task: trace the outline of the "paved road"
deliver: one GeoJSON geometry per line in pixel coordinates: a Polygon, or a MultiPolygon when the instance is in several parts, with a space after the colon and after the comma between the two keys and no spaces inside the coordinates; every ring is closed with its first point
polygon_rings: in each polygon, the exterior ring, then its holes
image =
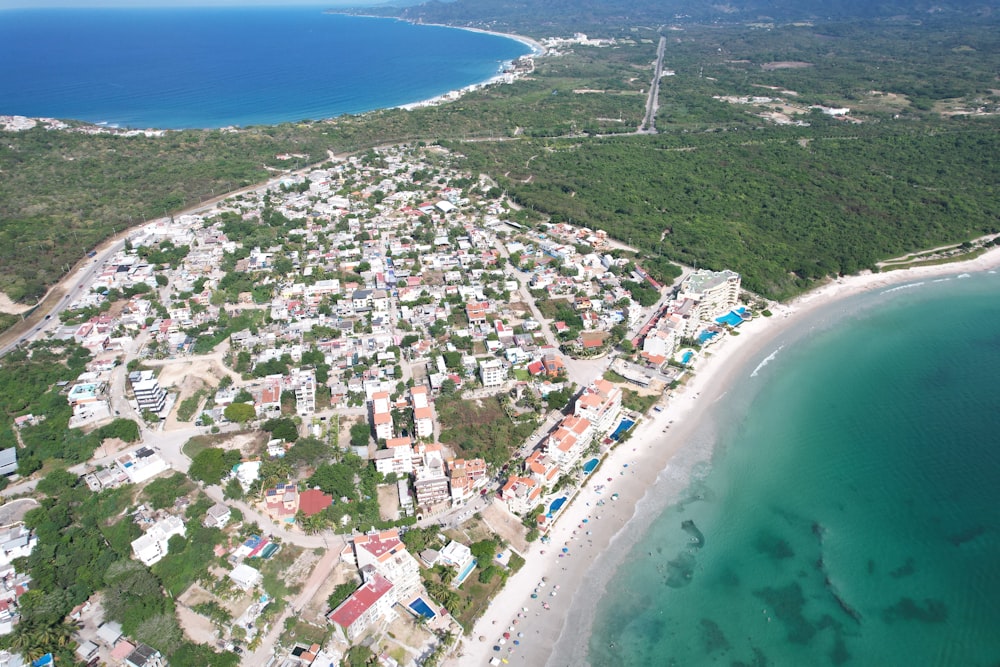
{"type": "Polygon", "coordinates": [[[646,112],[642,122],[637,131],[638,134],[656,134],[655,122],[655,118],[658,108],[658,101],[660,82],[662,75],[666,41],[665,37],[661,35],[657,49],[657,58],[646,107],[646,112]]]}

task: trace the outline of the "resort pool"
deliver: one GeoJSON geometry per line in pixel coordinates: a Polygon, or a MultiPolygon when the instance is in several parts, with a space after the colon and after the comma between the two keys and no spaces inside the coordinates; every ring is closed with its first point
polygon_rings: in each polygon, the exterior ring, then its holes
{"type": "Polygon", "coordinates": [[[597,466],[599,462],[599,458],[592,458],[584,464],[583,469],[584,474],[590,474],[597,466]]]}
{"type": "Polygon", "coordinates": [[[707,342],[716,337],[720,333],[717,331],[704,331],[698,335],[698,342],[703,345],[707,342]]]}
{"type": "Polygon", "coordinates": [[[740,325],[743,321],[742,315],[747,311],[742,306],[741,308],[733,310],[723,316],[716,318],[716,322],[720,324],[725,324],[734,327],[740,325]]]}
{"type": "Polygon", "coordinates": [[[683,355],[681,359],[681,363],[688,364],[694,355],[694,351],[688,350],[683,355]]]}
{"type": "Polygon", "coordinates": [[[432,619],[435,618],[436,614],[422,597],[418,597],[409,604],[410,609],[414,611],[417,615],[423,616],[428,619],[432,619]]]}
{"type": "Polygon", "coordinates": [[[613,440],[617,441],[621,435],[633,427],[635,423],[633,420],[623,419],[615,430],[610,437],[613,440]]]}
{"type": "Polygon", "coordinates": [[[558,512],[565,503],[567,501],[567,497],[563,496],[553,501],[550,505],[549,509],[547,513],[547,517],[551,518],[554,513],[558,512]]]}

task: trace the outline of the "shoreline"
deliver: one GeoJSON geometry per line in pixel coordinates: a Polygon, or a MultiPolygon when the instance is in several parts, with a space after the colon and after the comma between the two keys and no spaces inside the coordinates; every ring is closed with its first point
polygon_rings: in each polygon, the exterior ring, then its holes
{"type": "MultiPolygon", "coordinates": [[[[428,26],[461,30],[504,38],[518,42],[530,49],[528,56],[535,57],[545,56],[547,50],[541,43],[529,37],[512,33],[505,33],[478,28],[435,23],[423,23],[399,17],[362,14],[350,14],[333,10],[329,10],[324,13],[375,19],[387,19],[399,21],[417,26],[428,26]]],[[[499,72],[488,79],[468,85],[458,89],[453,89],[432,97],[387,108],[409,110],[439,105],[457,100],[467,93],[504,81],[505,73],[499,72]]],[[[513,81],[520,77],[516,74],[512,74],[513,81]]],[[[380,110],[375,108],[372,112],[380,110]]]]}
{"type": "Polygon", "coordinates": [[[712,424],[711,413],[719,401],[735,386],[761,367],[761,358],[779,338],[793,332],[820,309],[845,299],[932,277],[1000,269],[1000,246],[975,258],[954,263],[839,278],[772,309],[772,318],[758,316],[740,326],[740,336],[727,336],[704,351],[694,362],[695,375],[672,395],[663,411],[642,419],[630,439],[610,452],[584,486],[551,527],[549,544],[532,543],[523,555],[527,563],[512,576],[446,664],[455,665],[485,665],[494,656],[507,658],[511,664],[562,666],[586,664],[595,607],[635,539],[644,532],[643,511],[653,503],[658,508],[675,504],[678,498],[665,499],[654,494],[657,482],[666,474],[683,490],[691,484],[691,468],[713,455],[691,439],[696,432],[712,424]],[[518,646],[505,643],[499,652],[492,651],[498,640],[512,625],[515,633],[523,633],[518,646]],[[544,576],[545,582],[536,599],[529,598],[544,576]],[[593,489],[594,485],[606,486],[599,496],[593,489]],[[620,494],[617,502],[609,499],[614,492],[620,494]],[[540,607],[543,601],[550,605],[549,611],[540,607]],[[558,555],[564,547],[570,551],[564,556],[558,555]]]}

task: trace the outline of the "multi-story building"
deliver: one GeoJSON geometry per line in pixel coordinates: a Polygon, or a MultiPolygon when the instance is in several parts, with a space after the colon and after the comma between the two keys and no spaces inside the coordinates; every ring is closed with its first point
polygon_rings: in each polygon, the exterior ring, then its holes
{"type": "Polygon", "coordinates": [[[315,371],[311,369],[297,369],[290,375],[290,380],[295,392],[297,414],[301,416],[307,416],[315,413],[316,399],[316,382],[315,371]]]}
{"type": "Polygon", "coordinates": [[[501,499],[506,502],[511,512],[521,514],[531,511],[540,501],[542,486],[532,478],[510,476],[507,482],[501,490],[501,499]]]}
{"type": "Polygon", "coordinates": [[[377,470],[384,475],[392,473],[399,475],[407,475],[413,473],[413,463],[414,457],[411,439],[406,437],[391,438],[386,441],[386,449],[377,451],[375,455],[375,465],[377,470]]]}
{"type": "Polygon", "coordinates": [[[146,533],[130,543],[135,557],[147,566],[151,566],[160,560],[168,553],[168,541],[174,535],[186,536],[186,528],[182,520],[176,516],[170,516],[152,525],[146,533]]]}
{"type": "Polygon", "coordinates": [[[166,392],[161,387],[151,371],[135,371],[129,374],[129,380],[140,411],[160,412],[164,408],[166,399],[166,392]]]}
{"type": "Polygon", "coordinates": [[[680,296],[690,298],[698,303],[698,319],[707,320],[719,315],[724,314],[735,307],[738,302],[741,283],[740,274],[727,270],[717,272],[706,270],[699,270],[694,272],[681,283],[680,290],[680,296]]]}
{"type": "Polygon", "coordinates": [[[616,425],[621,412],[622,394],[620,388],[602,378],[596,380],[587,387],[576,401],[575,410],[575,415],[586,418],[593,427],[596,434],[604,434],[610,432],[616,425]]]}
{"type": "Polygon", "coordinates": [[[411,399],[413,407],[414,425],[415,437],[433,439],[434,435],[434,414],[429,402],[427,388],[421,385],[411,388],[411,399]]]}
{"type": "Polygon", "coordinates": [[[480,378],[484,387],[495,387],[503,385],[507,377],[507,367],[498,359],[492,359],[480,362],[479,367],[480,378]]]}
{"type": "Polygon", "coordinates": [[[363,535],[354,536],[352,540],[352,551],[353,559],[358,568],[363,571],[367,567],[372,567],[381,575],[393,583],[400,597],[415,591],[420,585],[419,564],[407,550],[396,528],[383,531],[373,531],[363,535]]]}
{"type": "Polygon", "coordinates": [[[327,620],[342,629],[349,641],[353,642],[364,634],[370,626],[379,621],[390,621],[396,617],[391,607],[401,598],[392,583],[371,568],[367,571],[361,570],[366,582],[341,604],[327,615],[327,620]]]}
{"type": "Polygon", "coordinates": [[[371,401],[371,417],[373,429],[378,440],[390,440],[393,436],[393,425],[389,402],[389,396],[388,392],[381,391],[373,393],[371,401]]]}

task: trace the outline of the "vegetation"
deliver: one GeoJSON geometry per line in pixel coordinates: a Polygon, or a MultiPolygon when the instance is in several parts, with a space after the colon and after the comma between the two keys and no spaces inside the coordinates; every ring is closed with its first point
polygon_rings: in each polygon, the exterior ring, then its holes
{"type": "Polygon", "coordinates": [[[463,400],[458,395],[442,396],[436,402],[438,417],[442,427],[440,438],[441,442],[456,448],[458,456],[480,457],[493,466],[499,466],[508,461],[514,448],[531,434],[537,425],[537,419],[529,419],[514,423],[505,411],[499,398],[486,398],[476,402],[463,400]]]}
{"type": "Polygon", "coordinates": [[[17,569],[32,575],[32,589],[20,600],[21,622],[4,641],[33,659],[52,651],[58,663],[75,664],[68,638],[75,628],[63,622],[71,609],[102,589],[105,618],[120,621],[126,634],[160,650],[175,664],[233,667],[236,655],[214,653],[211,649],[186,642],[175,617],[173,600],[164,594],[159,578],[131,557],[131,542],[142,533],[126,512],[131,500],[132,488],[121,488],[92,493],[76,475],[57,469],[40,481],[36,490],[45,496],[40,505],[25,514],[25,522],[37,535],[39,542],[30,555],[16,562],[17,569]]]}
{"type": "MultiPolygon", "coordinates": [[[[648,10],[674,20],[666,7],[622,0],[540,23],[528,19],[534,10],[558,16],[550,5],[486,6],[477,0],[432,7],[439,20],[460,20],[460,14],[519,16],[526,31],[575,31],[593,20],[599,32],[621,39],[614,49],[576,46],[562,57],[539,59],[534,75],[509,86],[491,86],[464,96],[458,103],[408,111],[393,109],[334,119],[233,132],[180,130],[161,137],[127,137],[35,130],[0,133],[6,149],[0,158],[0,289],[19,302],[34,299],[85,252],[112,232],[268,176],[267,167],[288,168],[274,156],[287,151],[318,161],[331,149],[341,151],[400,141],[437,140],[470,157],[469,168],[489,174],[536,219],[538,212],[602,229],[652,255],[643,264],[651,273],[671,260],[741,270],[750,289],[781,298],[800,292],[825,275],[870,267],[878,259],[992,231],[996,215],[989,205],[998,168],[985,157],[996,153],[995,119],[972,117],[972,111],[1000,103],[992,82],[1000,63],[1000,32],[993,17],[967,21],[959,14],[922,17],[919,25],[898,21],[791,24],[764,30],[743,26],[688,26],[671,36],[667,64],[677,72],[661,90],[656,136],[620,136],[640,125],[657,33],[638,17],[648,10]],[[762,88],[794,91],[810,127],[776,126],[749,109],[716,99],[724,95],[761,95],[762,88]],[[807,110],[813,104],[851,107],[865,122],[852,126],[807,110]],[[627,4],[629,21],[597,19],[627,4]],[[777,61],[806,63],[800,68],[761,67],[777,61]],[[461,141],[494,137],[512,141],[461,141]]],[[[160,246],[149,257],[170,265],[186,249],[160,246]]],[[[257,229],[275,233],[288,222],[276,213],[257,229]]],[[[197,347],[209,350],[226,332],[199,335],[197,347]]],[[[219,285],[228,300],[246,286],[219,285]]],[[[250,233],[234,221],[226,233],[250,233]]]]}
{"type": "Polygon", "coordinates": [[[177,472],[169,477],[160,477],[149,482],[143,489],[143,494],[150,506],[156,509],[164,509],[172,507],[176,499],[194,490],[194,486],[184,473],[177,472]]]}
{"type": "Polygon", "coordinates": [[[222,479],[231,471],[232,467],[240,462],[241,456],[239,450],[226,450],[219,448],[210,448],[203,450],[193,457],[188,473],[191,479],[203,482],[207,485],[215,485],[220,484],[222,479]]]}

